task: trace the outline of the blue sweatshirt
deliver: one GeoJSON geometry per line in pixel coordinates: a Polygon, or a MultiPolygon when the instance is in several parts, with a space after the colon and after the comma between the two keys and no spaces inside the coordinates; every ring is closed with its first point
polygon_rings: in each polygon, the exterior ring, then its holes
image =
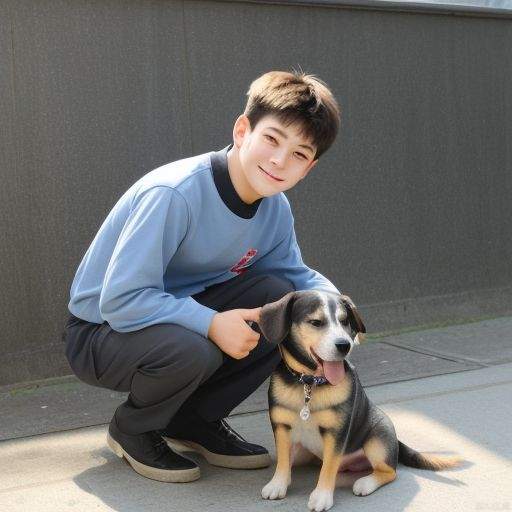
{"type": "Polygon", "coordinates": [[[294,230],[294,220],[288,200],[283,193],[261,199],[250,205],[243,202],[236,192],[228,173],[227,154],[232,145],[221,150],[169,163],[146,174],[125,192],[108,215],[81,261],[71,286],[68,308],[78,318],[100,324],[106,321],[115,330],[121,332],[135,331],[154,324],[175,323],[207,337],[210,324],[216,311],[197,302],[192,296],[217,283],[224,282],[250,269],[252,273],[277,275],[290,280],[297,290],[320,289],[340,293],[329,280],[303,263],[294,230]]]}

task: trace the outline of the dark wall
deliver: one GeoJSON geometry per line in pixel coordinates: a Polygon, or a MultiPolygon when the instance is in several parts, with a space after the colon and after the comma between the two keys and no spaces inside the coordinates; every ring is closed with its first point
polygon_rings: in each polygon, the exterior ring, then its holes
{"type": "Polygon", "coordinates": [[[0,385],[70,373],[60,336],[66,318],[70,284],[82,256],[114,203],[139,176],[166,162],[223,147],[230,141],[233,122],[243,108],[248,84],[266,70],[298,67],[318,75],[330,85],[342,106],[342,128],[338,140],[305,181],[287,193],[295,212],[297,234],[306,264],[321,271],[359,304],[371,332],[438,321],[466,319],[483,314],[497,315],[511,312],[512,202],[511,146],[512,122],[512,21],[502,19],[242,2],[117,0],[107,1],[6,0],[0,3],[0,173],[0,214],[3,222],[0,234],[0,346],[3,352],[0,385]]]}

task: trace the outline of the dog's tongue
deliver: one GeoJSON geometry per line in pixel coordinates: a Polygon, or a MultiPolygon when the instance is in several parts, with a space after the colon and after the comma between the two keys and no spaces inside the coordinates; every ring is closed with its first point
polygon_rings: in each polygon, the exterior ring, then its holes
{"type": "Polygon", "coordinates": [[[344,361],[323,361],[323,368],[325,376],[331,385],[336,385],[340,383],[343,379],[345,375],[344,361]]]}

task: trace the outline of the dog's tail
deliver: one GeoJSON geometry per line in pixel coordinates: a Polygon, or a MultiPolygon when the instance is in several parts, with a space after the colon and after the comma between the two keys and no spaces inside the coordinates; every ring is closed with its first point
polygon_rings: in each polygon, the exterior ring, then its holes
{"type": "Polygon", "coordinates": [[[425,453],[421,453],[409,447],[402,442],[398,441],[399,446],[398,461],[407,466],[420,469],[426,469],[436,471],[459,466],[462,460],[459,456],[442,456],[432,455],[425,453]]]}

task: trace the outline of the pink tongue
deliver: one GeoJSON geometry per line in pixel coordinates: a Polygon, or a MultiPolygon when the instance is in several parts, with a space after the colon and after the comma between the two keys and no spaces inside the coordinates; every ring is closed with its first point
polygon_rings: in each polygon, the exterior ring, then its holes
{"type": "Polygon", "coordinates": [[[343,379],[345,375],[344,361],[323,361],[323,365],[324,373],[326,378],[330,384],[335,385],[339,384],[343,379]]]}

